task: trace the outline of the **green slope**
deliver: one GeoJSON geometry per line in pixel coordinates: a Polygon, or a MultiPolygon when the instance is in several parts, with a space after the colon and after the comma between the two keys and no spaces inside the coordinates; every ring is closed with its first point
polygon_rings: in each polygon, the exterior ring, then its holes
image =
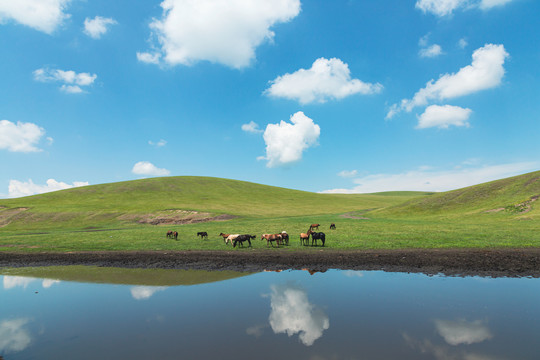
{"type": "Polygon", "coordinates": [[[540,203],[538,199],[540,195],[540,170],[522,175],[481,184],[443,193],[438,193],[428,197],[413,199],[404,203],[389,207],[375,212],[379,216],[420,216],[441,215],[458,217],[485,214],[494,214],[517,215],[540,219],[540,203]]]}
{"type": "Polygon", "coordinates": [[[163,177],[82,187],[15,199],[0,200],[0,228],[15,230],[20,229],[48,229],[60,227],[82,229],[96,227],[126,226],[126,224],[167,222],[172,219],[178,223],[184,220],[199,220],[225,214],[241,218],[282,217],[333,214],[354,211],[384,208],[424,194],[414,192],[358,195],[320,194],[281,188],[234,180],[204,177],[163,177]]]}

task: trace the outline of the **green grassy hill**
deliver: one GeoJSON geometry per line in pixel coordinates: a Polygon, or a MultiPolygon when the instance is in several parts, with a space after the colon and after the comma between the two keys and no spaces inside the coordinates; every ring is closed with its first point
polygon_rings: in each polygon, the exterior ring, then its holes
{"type": "Polygon", "coordinates": [[[540,176],[540,171],[481,184],[452,191],[435,194],[431,196],[413,199],[375,212],[379,216],[422,216],[439,215],[460,217],[484,214],[495,214],[518,215],[540,219],[540,176]]]}
{"type": "Polygon", "coordinates": [[[356,195],[320,194],[281,188],[234,180],[204,177],[164,177],[81,187],[15,199],[0,200],[0,226],[9,229],[21,229],[80,228],[122,226],[139,222],[149,224],[194,222],[226,214],[225,218],[240,217],[244,218],[279,217],[332,214],[387,207],[421,195],[424,193],[410,192],[390,194],[356,195]]]}

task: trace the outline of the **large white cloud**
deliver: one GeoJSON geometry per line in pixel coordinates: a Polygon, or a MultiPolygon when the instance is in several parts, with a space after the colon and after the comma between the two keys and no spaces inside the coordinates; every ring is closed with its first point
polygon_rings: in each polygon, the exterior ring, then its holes
{"type": "Polygon", "coordinates": [[[371,94],[380,92],[384,86],[380,84],[365,83],[358,79],[351,79],[350,71],[348,65],[341,60],[336,58],[327,59],[325,58],[318,58],[312,65],[310,69],[300,69],[293,73],[279,76],[271,82],[272,84],[265,92],[268,96],[278,97],[296,100],[303,104],[314,102],[324,102],[330,99],[341,99],[354,94],[371,94]]]}
{"type": "Polygon", "coordinates": [[[279,286],[271,285],[271,313],[269,317],[269,322],[274,333],[285,333],[289,336],[299,333],[299,338],[302,343],[307,346],[311,346],[316,340],[322,336],[324,330],[329,329],[329,320],[327,315],[320,309],[310,303],[306,291],[294,285],[289,284],[279,286]]]}
{"type": "Polygon", "coordinates": [[[267,167],[274,167],[288,164],[296,162],[300,160],[304,151],[308,148],[316,145],[320,134],[320,127],[302,112],[300,111],[290,117],[291,124],[282,120],[279,124],[268,124],[264,133],[263,137],[266,144],[266,156],[258,158],[267,160],[267,167]]]}
{"type": "Polygon", "coordinates": [[[324,193],[369,193],[387,191],[427,191],[436,192],[452,190],[500,179],[538,170],[540,167],[540,162],[537,161],[485,166],[480,166],[476,164],[469,166],[465,161],[462,165],[450,170],[437,170],[427,167],[394,174],[376,174],[359,177],[354,179],[355,187],[348,189],[334,189],[322,191],[324,193]]]}
{"type": "Polygon", "coordinates": [[[45,185],[34,184],[32,180],[30,179],[26,182],[15,180],[10,180],[9,185],[9,197],[18,197],[27,196],[49,192],[71,188],[89,185],[89,182],[73,182],[71,185],[66,183],[57,181],[53,179],[48,179],[45,185]]]}
{"type": "Polygon", "coordinates": [[[69,17],[64,11],[71,0],[0,0],[0,24],[9,19],[43,32],[50,34],[59,26],[60,26],[65,19],[69,17]]]}
{"type": "Polygon", "coordinates": [[[483,321],[478,320],[470,322],[462,319],[456,321],[436,319],[435,322],[436,329],[440,336],[443,337],[446,342],[451,345],[470,344],[482,342],[493,337],[492,333],[483,321]]]}
{"type": "Polygon", "coordinates": [[[269,29],[275,24],[289,21],[300,13],[300,0],[166,0],[161,3],[163,14],[161,19],[154,19],[150,26],[160,45],[160,49],[153,54],[149,53],[141,53],[137,55],[140,60],[146,62],[157,62],[159,58],[171,65],[183,64],[189,65],[202,60],[223,64],[235,68],[242,68],[248,66],[255,57],[255,49],[265,41],[272,41],[275,33],[269,29]]]}
{"type": "Polygon", "coordinates": [[[36,146],[45,133],[44,129],[32,123],[25,123],[17,122],[16,124],[7,120],[0,120],[0,149],[5,149],[12,152],[37,152],[41,150],[36,146]]]}
{"type": "Polygon", "coordinates": [[[95,39],[98,39],[108,31],[110,25],[113,25],[117,23],[114,19],[110,18],[105,18],[97,15],[94,19],[86,18],[84,22],[84,32],[89,36],[95,39]]]}
{"type": "Polygon", "coordinates": [[[448,128],[449,126],[468,127],[469,125],[468,120],[472,112],[471,109],[448,105],[441,106],[437,105],[432,105],[426,108],[425,112],[418,117],[418,123],[417,128],[421,129],[433,127],[444,128],[448,128]]]}
{"type": "Polygon", "coordinates": [[[166,169],[162,168],[158,168],[153,164],[149,162],[145,161],[142,161],[138,162],[133,166],[132,171],[135,174],[142,175],[161,176],[165,176],[170,174],[170,171],[166,169]]]}
{"type": "Polygon", "coordinates": [[[417,0],[415,7],[426,13],[428,12],[440,17],[452,15],[455,10],[461,9],[465,10],[475,8],[479,8],[483,10],[488,10],[494,7],[505,5],[513,0],[417,0]]]}
{"type": "Polygon", "coordinates": [[[80,93],[84,92],[83,87],[85,87],[93,84],[97,76],[96,74],[84,73],[77,73],[71,70],[66,71],[58,69],[39,68],[33,72],[34,78],[36,81],[47,82],[58,82],[62,83],[60,89],[65,92],[72,93],[80,93]]]}
{"type": "Polygon", "coordinates": [[[437,100],[439,101],[467,95],[483,90],[489,89],[497,86],[501,83],[505,70],[503,66],[506,59],[509,55],[506,51],[503,45],[488,44],[474,51],[471,64],[462,68],[456,73],[442,75],[437,81],[431,80],[410,99],[403,99],[400,104],[394,104],[388,113],[386,118],[391,118],[402,110],[409,112],[415,107],[427,105],[429,101],[437,100]]]}
{"type": "Polygon", "coordinates": [[[29,346],[32,340],[29,331],[24,327],[31,321],[26,318],[17,318],[13,319],[0,321],[0,352],[1,354],[18,352],[23,350],[29,346]]]}

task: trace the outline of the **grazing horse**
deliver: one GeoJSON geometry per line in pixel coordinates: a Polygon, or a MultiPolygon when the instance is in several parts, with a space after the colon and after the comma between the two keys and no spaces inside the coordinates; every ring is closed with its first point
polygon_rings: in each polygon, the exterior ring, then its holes
{"type": "Polygon", "coordinates": [[[178,233],[177,231],[173,231],[171,237],[175,239],[176,241],[178,238],[178,233]]]}
{"type": "Polygon", "coordinates": [[[317,245],[317,240],[321,240],[323,247],[325,244],[325,234],[322,232],[315,232],[311,234],[312,238],[312,247],[314,244],[317,245]]]}
{"type": "Polygon", "coordinates": [[[330,228],[331,229],[336,229],[336,227],[335,223],[331,223],[330,228]]]}
{"type": "Polygon", "coordinates": [[[289,245],[289,236],[287,232],[286,231],[282,231],[281,235],[282,237],[283,242],[285,245],[289,245]]]}
{"type": "Polygon", "coordinates": [[[202,239],[207,238],[208,238],[208,236],[207,232],[197,232],[197,236],[201,236],[202,239]]]}
{"type": "Polygon", "coordinates": [[[174,231],[169,231],[171,230],[167,231],[166,236],[168,238],[172,238],[173,232],[174,231]]]}
{"type": "Polygon", "coordinates": [[[233,241],[238,237],[241,235],[239,234],[231,234],[225,239],[225,243],[226,245],[229,241],[231,245],[233,245],[233,241]]]}
{"type": "Polygon", "coordinates": [[[312,234],[311,228],[306,232],[308,233],[301,233],[300,236],[301,245],[308,245],[309,243],[309,238],[310,234],[312,234]]]}
{"type": "Polygon", "coordinates": [[[240,235],[234,239],[234,242],[233,247],[236,247],[236,243],[237,245],[238,241],[243,248],[243,243],[244,241],[248,241],[250,247],[252,246],[251,241],[251,239],[255,239],[256,237],[255,235],[243,234],[245,235],[240,235]]]}
{"type": "Polygon", "coordinates": [[[311,224],[310,229],[314,230],[315,229],[319,230],[318,229],[320,225],[321,224],[316,223],[318,224],[311,224]]]}
{"type": "Polygon", "coordinates": [[[226,242],[227,237],[231,234],[220,233],[220,236],[222,236],[225,243],[226,245],[227,241],[226,242]]]}
{"type": "Polygon", "coordinates": [[[261,239],[261,240],[266,239],[267,241],[267,248],[269,244],[271,244],[273,248],[274,247],[272,243],[274,241],[276,241],[278,248],[282,239],[282,235],[280,234],[262,234],[261,239]]]}

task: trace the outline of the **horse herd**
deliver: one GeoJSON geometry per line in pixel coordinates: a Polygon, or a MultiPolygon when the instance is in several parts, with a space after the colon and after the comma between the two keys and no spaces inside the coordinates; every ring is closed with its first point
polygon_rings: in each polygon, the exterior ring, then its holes
{"type": "MultiPolygon", "coordinates": [[[[309,239],[311,236],[311,246],[317,246],[319,239],[324,247],[325,243],[325,233],[312,231],[319,229],[320,224],[311,224],[307,232],[300,234],[300,244],[304,246],[309,245],[309,239]]],[[[246,240],[251,248],[251,240],[256,238],[256,235],[244,234],[238,234],[220,233],[220,236],[223,238],[225,245],[230,244],[234,247],[238,244],[243,247],[246,240]]],[[[275,243],[278,247],[282,245],[289,245],[289,235],[285,230],[280,233],[274,234],[262,234],[260,240],[267,240],[267,248],[270,244],[273,248],[275,243]]],[[[171,238],[178,239],[178,231],[167,231],[167,238],[171,238]]],[[[202,239],[208,238],[208,232],[198,232],[196,236],[202,239]]],[[[333,222],[330,226],[331,231],[337,228],[333,222]]]]}

